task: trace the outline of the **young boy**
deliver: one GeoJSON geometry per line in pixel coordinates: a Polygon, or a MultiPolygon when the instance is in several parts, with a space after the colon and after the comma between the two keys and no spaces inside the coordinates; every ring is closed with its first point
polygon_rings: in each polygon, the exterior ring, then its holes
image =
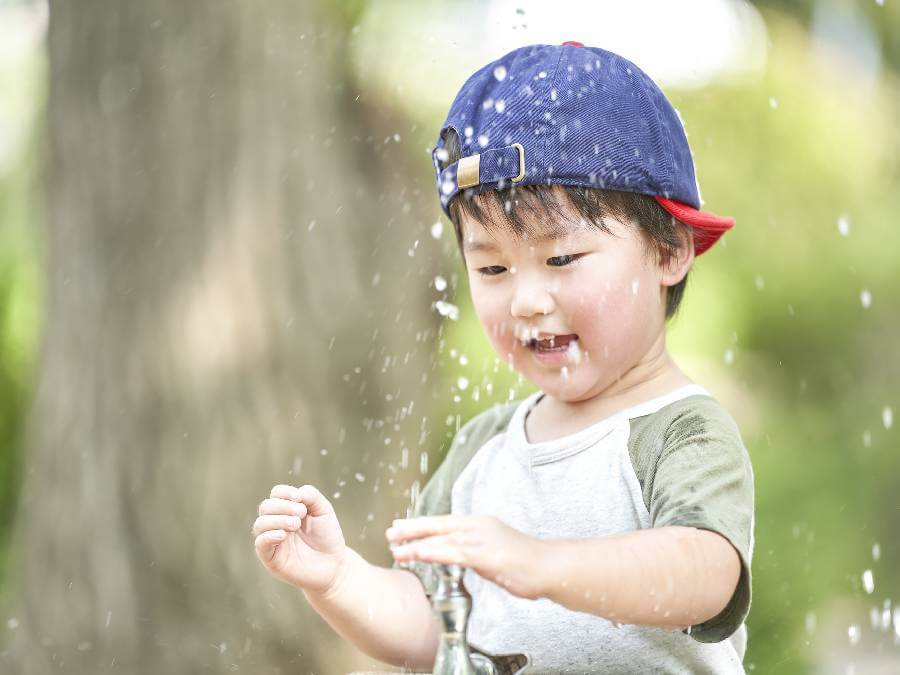
{"type": "Polygon", "coordinates": [[[277,577],[302,588],[313,607],[341,634],[369,654],[392,664],[430,670],[441,631],[427,598],[435,589],[432,563],[455,563],[466,567],[465,583],[473,599],[467,639],[492,653],[525,652],[532,658],[528,672],[743,673],[753,537],[753,479],[749,458],[733,419],[705,389],[689,380],[666,351],[665,323],[676,312],[692,262],[735,223],[702,211],[690,150],[678,114],[650,78],[628,60],[604,50],[568,41],[561,46],[535,45],[514,50],[470,76],[453,102],[433,155],[442,209],[454,224],[477,314],[496,352],[540,391],[477,415],[459,431],[446,457],[423,491],[414,518],[396,521],[386,533],[396,561],[393,570],[372,566],[345,545],[333,508],[314,487],[276,486],[261,506],[255,528],[257,555],[277,577]]]}

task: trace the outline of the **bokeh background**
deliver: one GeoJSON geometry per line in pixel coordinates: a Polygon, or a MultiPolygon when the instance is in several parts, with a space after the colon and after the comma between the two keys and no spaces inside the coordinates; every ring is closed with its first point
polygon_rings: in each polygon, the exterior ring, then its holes
{"type": "Polygon", "coordinates": [[[895,0],[657,1],[246,2],[0,0],[0,671],[7,673],[341,673],[380,665],[340,640],[295,590],[272,579],[256,561],[249,531],[258,503],[275,483],[315,483],[333,500],[349,543],[375,564],[391,564],[382,532],[437,466],[460,424],[494,403],[523,397],[534,390],[493,354],[474,316],[451,227],[438,209],[429,152],[452,97],[473,69],[522,44],[576,40],[621,52],[658,80],[681,113],[694,151],[705,208],[737,217],[737,227],[695,264],[680,315],[670,328],[670,347],[684,370],[718,397],[735,416],[754,462],[757,494],[754,591],[746,669],[763,673],[900,673],[900,447],[894,415],[900,408],[900,85],[900,3],[895,0]]]}

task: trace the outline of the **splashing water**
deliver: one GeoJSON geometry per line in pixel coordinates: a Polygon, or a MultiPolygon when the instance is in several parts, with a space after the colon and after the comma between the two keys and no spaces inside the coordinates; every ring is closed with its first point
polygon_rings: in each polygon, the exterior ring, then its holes
{"type": "Polygon", "coordinates": [[[868,308],[871,306],[872,300],[871,292],[867,289],[863,289],[860,294],[860,298],[863,308],[868,308]]]}
{"type": "Polygon", "coordinates": [[[459,308],[451,303],[441,301],[437,301],[434,306],[442,316],[446,316],[455,321],[459,319],[459,308]]]}
{"type": "Polygon", "coordinates": [[[850,227],[849,218],[845,215],[841,215],[837,222],[837,226],[839,233],[843,236],[848,236],[850,227]]]}
{"type": "Polygon", "coordinates": [[[863,572],[862,577],[862,581],[863,587],[867,594],[873,594],[875,586],[874,583],[874,579],[872,570],[868,569],[863,572]]]}

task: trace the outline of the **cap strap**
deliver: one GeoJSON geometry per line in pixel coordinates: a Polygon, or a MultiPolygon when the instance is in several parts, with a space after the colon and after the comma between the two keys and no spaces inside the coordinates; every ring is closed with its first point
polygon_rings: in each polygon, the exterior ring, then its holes
{"type": "Polygon", "coordinates": [[[441,171],[438,180],[442,200],[446,205],[459,190],[480,185],[487,185],[510,179],[512,183],[520,182],[525,176],[525,158],[523,145],[517,143],[501,148],[493,149],[462,158],[441,171]]]}

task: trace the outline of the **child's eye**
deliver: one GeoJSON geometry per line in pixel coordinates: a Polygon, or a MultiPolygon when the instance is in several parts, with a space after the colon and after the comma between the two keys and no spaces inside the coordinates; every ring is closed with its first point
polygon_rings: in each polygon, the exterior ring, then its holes
{"type": "MultiPolygon", "coordinates": [[[[548,263],[552,266],[562,267],[563,266],[569,266],[576,262],[581,258],[583,254],[569,254],[567,255],[553,257],[548,259],[548,263]]],[[[502,273],[506,269],[502,266],[490,266],[477,269],[482,276],[496,276],[502,273]]]]}
{"type": "Polygon", "coordinates": [[[488,267],[480,268],[476,271],[485,276],[494,276],[501,273],[506,269],[501,266],[490,266],[488,267]]]}
{"type": "Polygon", "coordinates": [[[552,266],[566,266],[579,259],[582,256],[575,254],[566,255],[553,257],[548,259],[548,263],[552,266]],[[562,262],[555,263],[552,261],[560,261],[562,262]]]}

